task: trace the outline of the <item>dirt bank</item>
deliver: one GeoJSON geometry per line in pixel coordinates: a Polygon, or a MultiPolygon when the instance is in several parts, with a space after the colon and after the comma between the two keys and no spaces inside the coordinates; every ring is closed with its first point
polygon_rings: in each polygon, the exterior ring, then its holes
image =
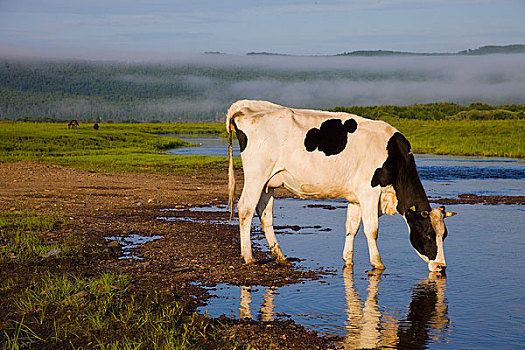
{"type": "MultiPolygon", "coordinates": [[[[218,224],[205,224],[193,222],[168,222],[156,218],[160,216],[174,216],[177,212],[160,212],[165,208],[186,208],[227,203],[226,170],[197,176],[164,176],[145,174],[120,174],[94,173],[57,166],[24,162],[0,164],[0,209],[5,211],[24,210],[33,210],[39,213],[57,213],[67,219],[58,234],[72,233],[94,249],[104,250],[108,253],[105,258],[91,262],[91,268],[131,273],[136,283],[136,288],[146,291],[165,291],[192,308],[203,305],[208,296],[204,286],[225,283],[248,286],[252,285],[279,286],[305,279],[318,278],[318,272],[301,269],[296,263],[286,266],[276,264],[267,253],[255,248],[255,257],[259,263],[248,267],[239,256],[238,227],[218,224]],[[107,237],[126,237],[133,234],[149,237],[158,236],[164,237],[144,245],[136,251],[143,259],[120,259],[122,245],[107,237]]],[[[333,347],[333,339],[322,338],[290,321],[263,322],[230,320],[225,318],[221,322],[230,324],[238,342],[259,349],[271,346],[286,349],[309,349],[333,347]]]]}

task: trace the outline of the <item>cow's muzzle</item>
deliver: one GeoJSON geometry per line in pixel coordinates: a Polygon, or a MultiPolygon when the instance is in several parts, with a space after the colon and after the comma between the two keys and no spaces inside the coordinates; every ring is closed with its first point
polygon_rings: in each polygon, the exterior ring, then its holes
{"type": "Polygon", "coordinates": [[[446,264],[441,262],[431,261],[428,264],[429,271],[434,272],[445,273],[446,268],[446,264]]]}

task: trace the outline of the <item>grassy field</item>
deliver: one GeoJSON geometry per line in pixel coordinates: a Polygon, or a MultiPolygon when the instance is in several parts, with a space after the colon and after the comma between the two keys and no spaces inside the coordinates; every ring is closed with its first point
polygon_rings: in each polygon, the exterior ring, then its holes
{"type": "MultiPolygon", "coordinates": [[[[3,121],[0,124],[0,162],[9,162],[25,160],[49,163],[93,171],[130,172],[163,173],[161,174],[180,173],[194,174],[200,171],[216,171],[225,169],[227,161],[226,157],[193,156],[175,156],[164,153],[167,149],[189,145],[177,139],[158,136],[161,134],[206,133],[224,136],[224,125],[216,123],[189,124],[183,123],[155,124],[103,124],[98,131],[93,129],[91,125],[85,124],[75,129],[68,129],[66,125],[53,123],[30,123],[3,121]]],[[[390,118],[385,120],[397,128],[411,141],[413,150],[418,153],[489,156],[525,158],[525,120],[494,120],[478,121],[456,120],[421,120],[390,118]]]]}
{"type": "Polygon", "coordinates": [[[156,292],[152,294],[136,293],[131,277],[125,274],[117,274],[93,270],[89,263],[97,252],[85,252],[77,238],[63,237],[54,242],[49,239],[50,234],[59,230],[63,222],[59,216],[40,215],[30,211],[0,212],[0,270],[4,271],[0,285],[0,350],[14,350],[22,348],[98,349],[188,349],[207,348],[236,349],[235,345],[224,335],[225,327],[201,314],[185,310],[181,304],[172,300],[172,296],[156,292]]]}
{"type": "Polygon", "coordinates": [[[164,154],[165,150],[181,146],[191,145],[172,137],[163,137],[156,134],[210,133],[219,135],[224,132],[223,124],[209,123],[188,124],[184,123],[160,124],[103,124],[99,130],[94,130],[91,124],[84,124],[74,129],[68,129],[65,124],[47,123],[30,123],[4,121],[0,123],[0,162],[10,162],[24,160],[49,163],[93,171],[171,173],[195,173],[202,169],[218,169],[225,165],[227,161],[225,157],[194,156],[177,156],[164,154]]]}
{"type": "Polygon", "coordinates": [[[485,120],[481,121],[459,120],[418,120],[394,118],[384,119],[402,132],[410,142],[414,151],[418,153],[460,155],[490,156],[520,158],[525,158],[525,120],[485,120]]]}

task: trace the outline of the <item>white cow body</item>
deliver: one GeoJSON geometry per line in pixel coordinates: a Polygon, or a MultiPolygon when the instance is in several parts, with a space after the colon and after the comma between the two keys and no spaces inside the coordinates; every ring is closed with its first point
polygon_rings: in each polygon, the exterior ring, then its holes
{"type": "MultiPolygon", "coordinates": [[[[392,185],[372,186],[371,181],[377,169],[382,167],[388,157],[387,144],[397,130],[385,122],[366,119],[352,114],[287,108],[269,102],[243,100],[235,103],[229,109],[226,122],[230,143],[230,206],[233,207],[233,165],[231,159],[231,132],[236,131],[240,135],[241,155],[244,172],[244,188],[238,204],[241,236],[241,253],[247,263],[253,262],[250,237],[250,228],[254,210],[258,212],[272,254],[280,261],[286,261],[273,232],[273,189],[282,186],[301,198],[345,199],[349,202],[346,228],[346,238],[343,257],[347,265],[351,265],[353,258],[353,241],[362,220],[369,247],[370,261],[374,268],[384,269],[377,247],[378,217],[384,213],[396,214],[397,197],[392,185]],[[356,125],[355,131],[344,132],[340,139],[347,143],[340,152],[326,151],[307,149],[305,138],[310,130],[323,130],[321,126],[326,120],[336,120],[340,124],[348,121],[356,125]]],[[[439,260],[433,264],[445,265],[441,240],[438,251],[439,260]]],[[[324,140],[329,143],[334,139],[329,132],[324,140]]]]}

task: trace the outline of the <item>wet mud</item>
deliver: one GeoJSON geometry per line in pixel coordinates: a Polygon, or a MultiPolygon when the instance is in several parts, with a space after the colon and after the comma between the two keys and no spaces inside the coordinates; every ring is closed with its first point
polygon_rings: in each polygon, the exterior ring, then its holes
{"type": "Polygon", "coordinates": [[[445,205],[448,204],[471,204],[504,205],[525,205],[525,196],[489,196],[470,194],[460,194],[455,198],[431,198],[429,202],[436,203],[445,205]]]}
{"type": "MultiPolygon", "coordinates": [[[[199,212],[188,210],[193,207],[222,206],[227,202],[226,170],[194,176],[167,176],[144,174],[124,174],[96,173],[30,162],[0,163],[0,211],[34,211],[40,214],[53,214],[65,218],[59,231],[49,235],[74,235],[80,239],[87,253],[77,256],[73,262],[59,264],[60,259],[50,259],[56,266],[48,265],[47,260],[41,261],[38,267],[27,266],[27,274],[60,268],[64,273],[106,271],[131,274],[134,282],[133,288],[140,293],[162,292],[183,303],[191,310],[204,305],[210,296],[207,287],[222,283],[237,285],[281,286],[318,278],[323,275],[323,271],[302,268],[297,260],[290,259],[290,265],[277,264],[266,251],[255,245],[254,254],[257,264],[245,265],[239,254],[238,226],[224,224],[230,216],[227,212],[199,212]],[[192,214],[196,221],[176,221],[160,220],[161,215],[168,218],[185,217],[192,214]],[[166,208],[178,208],[173,211],[160,211],[166,208]]],[[[254,348],[311,349],[330,348],[333,341],[290,321],[275,320],[271,322],[239,320],[223,317],[221,322],[231,327],[231,336],[241,347],[250,345],[254,348]]],[[[0,278],[6,279],[14,272],[1,268],[0,278]]],[[[7,315],[8,309],[0,312],[0,319],[7,315]]]]}

